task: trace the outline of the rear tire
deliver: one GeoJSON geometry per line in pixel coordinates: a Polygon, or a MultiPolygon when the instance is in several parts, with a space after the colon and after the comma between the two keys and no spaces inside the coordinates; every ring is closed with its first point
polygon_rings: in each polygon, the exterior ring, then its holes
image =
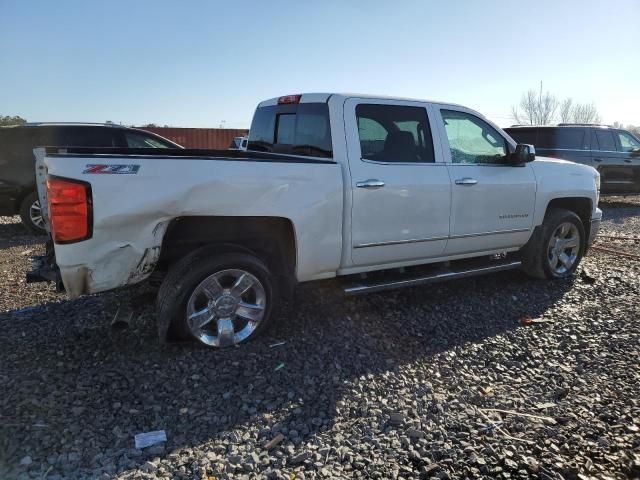
{"type": "Polygon", "coordinates": [[[23,224],[31,234],[41,235],[46,233],[38,196],[37,192],[32,192],[24,198],[21,204],[19,213],[23,224]]]}
{"type": "Polygon", "coordinates": [[[585,230],[581,220],[576,213],[563,209],[549,209],[546,214],[542,226],[537,229],[532,237],[521,252],[523,264],[522,270],[530,276],[543,279],[565,278],[571,276],[576,270],[584,253],[586,242],[585,230]]]}
{"type": "Polygon", "coordinates": [[[194,338],[205,346],[219,348],[240,344],[255,338],[269,326],[278,302],[277,283],[264,262],[249,253],[217,253],[215,248],[205,247],[186,256],[173,265],[166,276],[158,293],[157,308],[158,329],[161,341],[165,341],[168,334],[183,339],[194,338]]]}

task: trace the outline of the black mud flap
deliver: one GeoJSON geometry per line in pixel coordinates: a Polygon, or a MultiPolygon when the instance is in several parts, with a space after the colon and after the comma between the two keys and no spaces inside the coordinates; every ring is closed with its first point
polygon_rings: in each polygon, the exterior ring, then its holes
{"type": "Polygon", "coordinates": [[[64,287],[61,278],[60,272],[55,259],[55,254],[52,241],[49,239],[46,243],[46,254],[43,256],[32,257],[32,270],[26,273],[26,283],[47,282],[52,282],[56,284],[56,290],[59,292],[64,292],[64,287]]]}

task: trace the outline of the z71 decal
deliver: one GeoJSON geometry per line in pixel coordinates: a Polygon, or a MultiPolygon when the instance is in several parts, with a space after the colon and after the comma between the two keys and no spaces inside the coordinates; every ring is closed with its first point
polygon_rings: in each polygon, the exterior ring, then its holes
{"type": "Polygon", "coordinates": [[[137,174],[141,165],[130,164],[132,165],[121,164],[117,165],[111,164],[89,164],[84,168],[83,174],[137,174]]]}

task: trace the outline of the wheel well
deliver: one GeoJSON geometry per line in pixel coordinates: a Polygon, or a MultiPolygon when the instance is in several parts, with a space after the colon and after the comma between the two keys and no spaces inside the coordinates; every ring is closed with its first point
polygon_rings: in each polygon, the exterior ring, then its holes
{"type": "Polygon", "coordinates": [[[547,211],[552,208],[562,208],[576,213],[582,221],[586,236],[589,238],[590,223],[592,208],[592,203],[591,199],[582,197],[569,197],[565,198],[558,198],[550,201],[547,207],[547,211]]]}
{"type": "Polygon", "coordinates": [[[205,246],[217,245],[221,253],[235,251],[252,253],[262,259],[273,273],[285,281],[287,287],[291,287],[295,282],[296,254],[295,234],[293,224],[289,219],[278,217],[233,217],[229,216],[209,217],[180,217],[171,221],[164,236],[158,266],[164,270],[172,263],[198,248],[205,246]]]}
{"type": "Polygon", "coordinates": [[[18,195],[16,195],[14,208],[15,212],[19,213],[23,202],[27,196],[35,192],[37,195],[37,189],[35,185],[27,188],[22,189],[18,195]]]}

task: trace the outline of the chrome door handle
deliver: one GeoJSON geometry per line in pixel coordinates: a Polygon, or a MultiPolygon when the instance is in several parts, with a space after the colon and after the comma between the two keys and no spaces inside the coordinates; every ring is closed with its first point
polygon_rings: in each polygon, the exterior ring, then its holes
{"type": "Polygon", "coordinates": [[[356,183],[356,187],[360,188],[375,189],[380,188],[385,186],[385,182],[375,179],[369,179],[364,181],[358,182],[356,183]]]}
{"type": "Polygon", "coordinates": [[[475,179],[467,177],[464,178],[458,179],[455,180],[455,184],[460,185],[469,185],[469,186],[477,184],[479,182],[475,179]]]}

